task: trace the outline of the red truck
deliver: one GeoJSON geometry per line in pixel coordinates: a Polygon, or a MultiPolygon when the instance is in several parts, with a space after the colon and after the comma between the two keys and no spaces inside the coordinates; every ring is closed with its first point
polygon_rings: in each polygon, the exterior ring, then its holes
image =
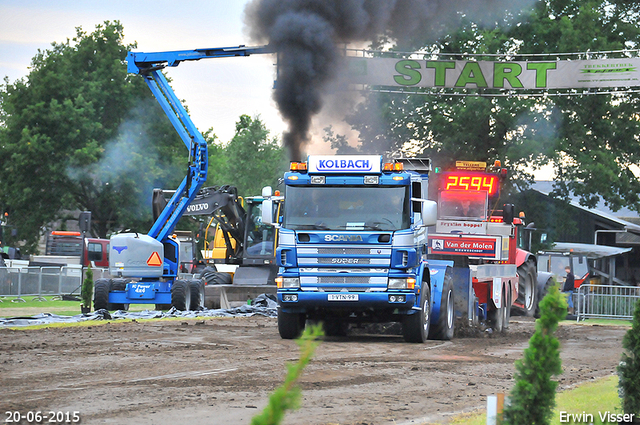
{"type": "Polygon", "coordinates": [[[508,173],[498,161],[488,168],[485,162],[457,161],[456,168],[435,174],[437,181],[438,217],[435,232],[428,235],[428,258],[450,260],[454,262],[454,287],[459,280],[463,287],[469,287],[466,282],[471,281],[472,290],[465,301],[468,320],[484,322],[498,332],[507,329],[512,307],[527,315],[534,315],[536,305],[536,257],[523,248],[526,234],[522,219],[514,216],[513,204],[500,204],[500,188],[508,173]]]}
{"type": "Polygon", "coordinates": [[[109,240],[105,239],[91,238],[84,238],[84,246],[82,234],[76,231],[52,231],[47,237],[45,255],[35,256],[32,257],[32,262],[44,263],[69,264],[79,264],[83,261],[83,266],[108,267],[109,263],[109,240]]]}

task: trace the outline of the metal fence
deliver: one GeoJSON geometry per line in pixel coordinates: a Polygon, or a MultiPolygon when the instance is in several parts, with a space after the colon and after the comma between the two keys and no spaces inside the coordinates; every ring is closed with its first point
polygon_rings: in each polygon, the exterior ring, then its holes
{"type": "MultiPolygon", "coordinates": [[[[4,267],[0,268],[0,296],[5,297],[14,302],[24,301],[23,297],[33,297],[37,299],[42,299],[46,296],[56,297],[67,294],[80,295],[82,279],[82,271],[80,267],[57,266],[50,267],[22,267],[18,268],[10,267],[4,267]]],[[[109,276],[108,269],[96,268],[92,268],[94,277],[94,280],[100,278],[109,276]]]]}
{"type": "Polygon", "coordinates": [[[640,287],[630,286],[604,285],[596,285],[589,284],[582,285],[574,295],[574,303],[577,319],[582,320],[589,318],[623,319],[628,320],[632,319],[637,302],[640,300],[640,287]]]}

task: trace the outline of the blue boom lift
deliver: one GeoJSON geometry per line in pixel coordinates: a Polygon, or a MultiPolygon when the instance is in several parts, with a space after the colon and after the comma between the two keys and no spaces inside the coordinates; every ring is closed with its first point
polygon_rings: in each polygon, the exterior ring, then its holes
{"type": "Polygon", "coordinates": [[[157,308],[175,307],[180,310],[196,309],[204,305],[204,284],[199,280],[186,281],[178,279],[180,243],[173,235],[175,226],[197,194],[207,178],[208,158],[206,142],[194,124],[162,73],[162,68],[178,66],[183,61],[251,55],[272,52],[266,47],[247,47],[242,45],[234,47],[146,53],[129,51],[127,59],[129,72],[143,76],[149,87],[183,141],[189,152],[188,172],[147,235],[136,233],[123,233],[112,236],[110,243],[110,275],[118,277],[113,279],[100,279],[95,282],[94,309],[127,309],[129,304],[156,304],[157,308]]]}

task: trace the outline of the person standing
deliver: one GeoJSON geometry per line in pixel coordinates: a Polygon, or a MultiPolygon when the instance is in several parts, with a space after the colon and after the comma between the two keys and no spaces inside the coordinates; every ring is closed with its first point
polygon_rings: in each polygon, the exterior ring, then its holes
{"type": "Polygon", "coordinates": [[[568,294],[568,314],[573,315],[574,313],[573,296],[575,281],[575,277],[571,271],[570,267],[566,265],[565,269],[566,273],[565,281],[563,287],[563,293],[568,294]]]}

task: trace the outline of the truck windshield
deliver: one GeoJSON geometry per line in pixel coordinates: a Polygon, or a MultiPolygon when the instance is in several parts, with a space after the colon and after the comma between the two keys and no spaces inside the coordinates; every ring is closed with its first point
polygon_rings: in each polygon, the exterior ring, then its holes
{"type": "Polygon", "coordinates": [[[284,220],[284,227],[294,230],[371,230],[392,231],[409,228],[410,224],[410,198],[408,186],[377,187],[349,186],[287,186],[284,220]]]}

